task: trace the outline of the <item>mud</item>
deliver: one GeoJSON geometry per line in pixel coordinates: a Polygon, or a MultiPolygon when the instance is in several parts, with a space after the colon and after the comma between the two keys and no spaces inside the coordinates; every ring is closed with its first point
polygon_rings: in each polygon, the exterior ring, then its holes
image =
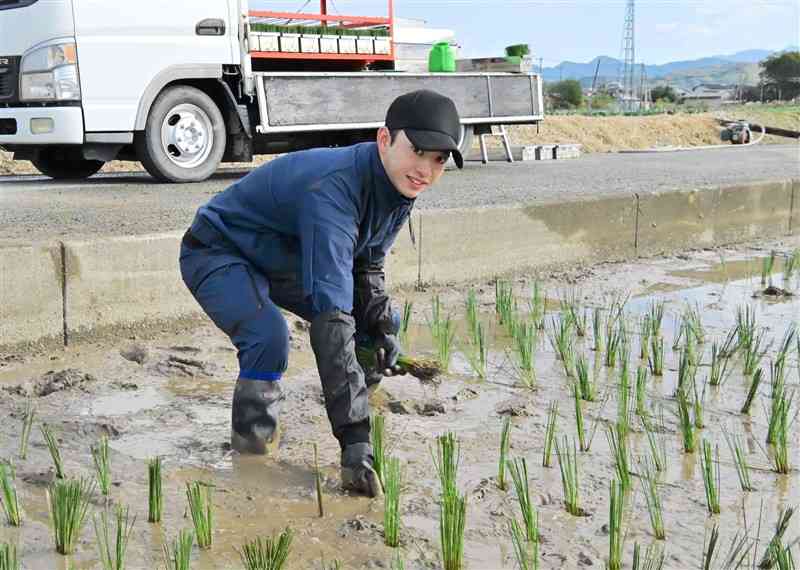
{"type": "MultiPolygon", "coordinates": [[[[245,540],[291,527],[297,531],[288,568],[323,568],[322,561],[342,560],[344,568],[389,568],[394,552],[382,544],[382,501],[347,495],[338,484],[338,447],[330,432],[305,326],[292,320],[293,350],[284,383],[287,394],[280,448],[272,458],[242,457],[229,449],[230,400],[237,371],[235,353],[224,336],[210,325],[143,338],[106,339],[40,354],[0,354],[0,456],[17,462],[17,484],[25,519],[21,529],[0,525],[0,541],[17,543],[25,569],[99,568],[91,522],[85,526],[76,554],[66,558],[54,553],[44,494],[54,472],[37,424],[47,422],[57,432],[68,476],[94,476],[89,448],[103,433],[111,438],[112,502],[129,505],[137,520],[129,548],[129,568],[159,568],[162,543],[192,523],[186,515],[185,482],[199,479],[213,484],[217,511],[213,549],[194,552],[192,569],[240,567],[236,550],[245,540]],[[164,521],[159,525],[147,524],[147,457],[164,457],[164,521]],[[38,410],[27,460],[16,458],[22,411],[29,396],[38,410]],[[317,518],[311,444],[318,443],[325,499],[325,517],[317,518]]],[[[373,409],[385,415],[390,451],[404,463],[406,487],[402,499],[401,553],[409,569],[439,568],[439,487],[429,454],[436,435],[453,430],[462,444],[459,488],[469,496],[465,553],[468,569],[477,570],[515,567],[506,520],[519,514],[514,491],[500,492],[495,481],[501,425],[507,415],[512,423],[510,456],[527,458],[533,501],[541,517],[541,568],[602,568],[608,551],[608,499],[614,468],[603,427],[616,416],[617,372],[598,364],[600,399],[584,405],[584,419],[596,432],[590,451],[579,454],[581,505],[587,516],[574,518],[564,510],[558,465],[540,467],[548,402],[559,401],[558,433],[572,437],[576,432],[568,381],[545,335],[541,337],[536,360],[537,386],[533,392],[516,381],[507,336],[494,316],[494,283],[474,283],[491,346],[488,379],[479,381],[460,352],[455,352],[449,373],[439,384],[422,383],[408,376],[387,378],[371,396],[373,409]]],[[[627,264],[603,264],[562,273],[514,276],[514,292],[523,308],[536,278],[545,286],[553,312],[561,295],[574,291],[587,307],[606,307],[614,294],[631,294],[626,309],[631,326],[653,299],[664,300],[665,375],[648,381],[648,398],[667,448],[669,468],[660,481],[667,531],[665,569],[698,568],[706,535],[719,523],[724,547],[747,519],[752,537],[763,504],[759,557],[769,539],[779,508],[799,503],[797,421],[791,427],[793,473],[787,476],[772,473],[765,448],[770,383],[765,382],[749,416],[738,414],[748,386],[738,357],[732,361],[733,374],[722,388],[707,388],[705,426],[699,435],[720,446],[722,513],[710,518],[707,513],[698,454],[682,453],[674,397],[678,353],[671,350],[676,315],[689,303],[700,307],[708,338],[697,379],[704,380],[712,340],[722,340],[734,321],[737,306],[749,303],[756,309],[759,325],[766,327],[772,356],[787,327],[798,320],[799,298],[759,296],[762,249],[706,251],[627,264]],[[756,492],[742,493],[723,435],[724,431],[743,434],[756,492]]],[[[432,344],[426,325],[435,292],[457,320],[463,318],[467,285],[434,290],[397,292],[395,301],[414,300],[414,314],[407,349],[414,354],[430,352],[432,344]]],[[[626,513],[625,559],[629,568],[634,542],[653,543],[644,499],[635,475],[626,513]]],[[[649,445],[637,421],[631,438],[634,473],[649,445]]],[[[793,346],[786,372],[788,390],[798,388],[797,348],[793,346]]],[[[776,271],[772,283],[788,291],[798,291],[797,277],[786,280],[776,271]]],[[[794,540],[800,532],[800,521],[794,520],[784,543],[794,540]]],[[[589,338],[578,343],[581,350],[594,361],[589,338]]],[[[631,347],[632,371],[638,364],[638,340],[631,347]]],[[[456,344],[464,342],[464,323],[459,321],[456,344]]],[[[799,243],[777,244],[783,254],[799,243]]],[[[103,500],[95,497],[93,512],[103,509],[103,500]]]]}

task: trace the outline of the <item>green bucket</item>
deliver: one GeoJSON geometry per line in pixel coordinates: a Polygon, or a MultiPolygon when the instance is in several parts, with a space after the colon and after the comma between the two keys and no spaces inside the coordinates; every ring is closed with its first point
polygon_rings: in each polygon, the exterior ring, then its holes
{"type": "Polygon", "coordinates": [[[448,42],[441,42],[434,44],[429,55],[429,72],[455,72],[456,67],[454,50],[450,46],[448,42]]]}

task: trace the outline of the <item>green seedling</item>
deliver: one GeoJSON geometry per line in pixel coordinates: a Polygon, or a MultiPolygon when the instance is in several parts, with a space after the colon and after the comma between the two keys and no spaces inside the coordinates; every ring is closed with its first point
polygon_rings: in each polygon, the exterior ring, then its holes
{"type": "Polygon", "coordinates": [[[394,547],[399,546],[400,540],[400,498],[402,487],[402,473],[399,459],[394,457],[389,457],[385,465],[384,500],[384,542],[387,546],[394,547]]]}
{"type": "Polygon", "coordinates": [[[704,419],[704,404],[707,385],[705,383],[703,386],[702,392],[698,392],[697,383],[693,377],[692,382],[692,388],[694,397],[693,402],[694,425],[697,430],[705,428],[704,419]]]}
{"type": "Polygon", "coordinates": [[[537,339],[537,333],[535,328],[532,324],[524,323],[520,323],[514,327],[513,336],[513,345],[517,371],[521,382],[528,388],[534,388],[536,383],[535,362],[535,354],[537,339]]]}
{"type": "Polygon", "coordinates": [[[770,375],[771,397],[772,401],[779,400],[783,395],[785,387],[785,379],[784,366],[785,360],[778,359],[770,361],[770,375]]]}
{"type": "Polygon", "coordinates": [[[545,435],[542,465],[547,468],[551,467],[551,462],[552,452],[556,438],[556,423],[558,412],[558,401],[552,401],[548,407],[548,412],[545,435]]]}
{"type": "Polygon", "coordinates": [[[788,474],[791,470],[789,436],[788,437],[789,424],[788,413],[789,403],[780,406],[780,410],[777,414],[777,419],[775,420],[774,435],[775,441],[771,458],[773,469],[776,473],[783,474],[788,474]]]}
{"type": "Polygon", "coordinates": [[[784,264],[783,277],[784,286],[788,288],[792,277],[793,277],[797,269],[800,268],[800,248],[798,248],[786,256],[784,264]]]}
{"type": "Polygon", "coordinates": [[[538,330],[543,330],[545,327],[545,296],[539,282],[535,280],[532,290],[531,297],[529,301],[530,320],[538,330]]]}
{"type": "Polygon", "coordinates": [[[208,549],[212,548],[214,518],[213,495],[213,486],[200,481],[186,482],[186,496],[195,531],[198,546],[202,549],[208,549]]]}
{"type": "MultiPolygon", "coordinates": [[[[444,373],[450,369],[450,359],[452,355],[453,345],[453,341],[456,333],[455,326],[449,315],[446,318],[436,325],[436,331],[433,335],[434,342],[436,346],[436,358],[444,373]]],[[[434,329],[430,330],[433,334],[434,329]]]]}
{"type": "MultiPolygon", "coordinates": [[[[761,560],[757,567],[761,569],[767,569],[775,567],[778,562],[778,554],[782,549],[783,537],[789,527],[790,521],[795,511],[795,507],[787,507],[781,509],[778,516],[775,527],[775,532],[761,560]]],[[[788,567],[794,570],[794,566],[788,567]]]]}
{"type": "Polygon", "coordinates": [[[644,558],[641,558],[640,545],[635,542],[632,565],[632,570],[663,570],[666,557],[663,550],[654,544],[649,544],[645,553],[644,558]]]}
{"type": "Polygon", "coordinates": [[[243,544],[242,549],[238,552],[245,570],[281,570],[284,566],[288,557],[294,535],[292,530],[288,527],[277,536],[266,538],[259,537],[243,544]]]}
{"type": "Polygon", "coordinates": [[[708,383],[712,386],[717,387],[723,385],[727,379],[728,373],[728,364],[729,360],[723,356],[723,352],[719,348],[716,342],[712,343],[711,356],[711,366],[708,378],[708,383]]]}
{"type": "Polygon", "coordinates": [[[592,377],[585,355],[579,354],[575,362],[575,368],[577,376],[579,390],[581,398],[586,401],[593,402],[596,400],[597,395],[596,376],[592,377]]]}
{"type": "Polygon", "coordinates": [[[776,256],[776,252],[772,250],[769,256],[762,259],[761,281],[761,285],[763,286],[768,284],[768,286],[772,286],[772,275],[774,268],[776,256]]]}
{"type": "Polygon", "coordinates": [[[715,448],[715,455],[712,457],[712,447],[710,443],[704,439],[701,444],[701,466],[708,511],[712,515],[720,513],[720,487],[719,450],[717,445],[715,448]]]}
{"type": "Polygon", "coordinates": [[[572,325],[569,318],[562,314],[560,318],[555,318],[551,319],[551,334],[550,339],[553,347],[563,365],[566,375],[571,378],[574,374],[574,338],[572,334],[572,325]]]}
{"type": "Polygon", "coordinates": [[[527,541],[538,544],[539,538],[538,513],[530,498],[527,464],[525,458],[517,458],[508,463],[509,470],[511,474],[515,490],[519,503],[527,541]]]}
{"type": "Polygon", "coordinates": [[[64,479],[64,470],[63,463],[58,442],[49,425],[43,423],[40,427],[42,435],[45,441],[51,456],[54,465],[56,478],[60,479],[64,479]]]}
{"type": "Polygon", "coordinates": [[[651,354],[649,360],[649,367],[652,374],[659,377],[663,376],[664,354],[664,339],[660,336],[651,336],[651,354]]]}
{"type": "Polygon", "coordinates": [[[624,330],[624,324],[620,321],[619,325],[610,330],[607,323],[607,345],[605,359],[605,365],[610,368],[616,367],[617,356],[624,342],[625,335],[624,330]]]}
{"type": "Polygon", "coordinates": [[[701,564],[701,570],[713,570],[713,563],[718,554],[717,547],[719,540],[719,529],[718,524],[715,523],[711,530],[708,541],[704,538],[703,554],[701,564]]]}
{"type": "MultiPolygon", "coordinates": [[[[322,486],[322,478],[318,458],[318,447],[316,443],[313,444],[314,464],[315,487],[317,500],[318,514],[320,518],[324,517],[324,508],[322,486]]],[[[381,484],[383,485],[383,480],[381,480],[381,484]]]]}
{"type": "Polygon", "coordinates": [[[742,490],[746,492],[750,492],[755,490],[750,477],[750,467],[748,463],[746,454],[740,438],[737,434],[729,435],[726,430],[724,434],[733,459],[737,474],[742,490]]]}
{"type": "Polygon", "coordinates": [[[94,522],[95,533],[101,564],[104,570],[123,570],[126,566],[125,562],[128,543],[136,520],[135,515],[131,518],[127,507],[117,505],[115,512],[116,528],[112,539],[108,511],[102,511],[99,518],[95,515],[94,522]]]}
{"type": "Polygon", "coordinates": [[[456,435],[452,432],[448,432],[436,438],[436,451],[431,453],[435,468],[440,481],[442,493],[444,495],[457,493],[457,479],[460,460],[460,443],[456,435]]]}
{"type": "Polygon", "coordinates": [[[35,407],[34,407],[31,399],[29,398],[26,402],[25,409],[23,415],[23,424],[21,434],[19,452],[19,457],[23,460],[27,458],[27,450],[33,423],[35,416],[35,407]]]}
{"type": "Polygon", "coordinates": [[[20,570],[21,567],[15,544],[8,543],[0,543],[0,570],[20,570]]]}
{"type": "Polygon", "coordinates": [[[789,424],[790,412],[794,398],[794,391],[787,395],[782,387],[780,392],[773,397],[771,401],[771,409],[769,417],[769,421],[768,432],[766,442],[769,444],[776,444],[779,431],[786,428],[789,424]]]}
{"type": "Polygon", "coordinates": [[[627,370],[627,367],[623,366],[620,376],[620,382],[618,387],[617,408],[617,427],[626,438],[630,428],[630,420],[631,400],[630,395],[631,391],[630,384],[630,377],[627,370]]]}
{"type": "Polygon", "coordinates": [[[598,354],[602,353],[605,345],[604,340],[602,314],[600,307],[595,307],[592,314],[593,342],[593,349],[598,354]]]}
{"type": "Polygon", "coordinates": [[[693,453],[695,448],[695,439],[694,424],[691,417],[690,406],[685,390],[679,390],[677,394],[678,408],[678,414],[683,444],[684,453],[693,453]]]}
{"type": "Polygon", "coordinates": [[[2,487],[2,504],[8,525],[20,527],[22,519],[18,496],[14,482],[15,476],[15,471],[12,464],[0,462],[0,487],[2,487]]]}
{"type": "Polygon", "coordinates": [[[87,479],[82,478],[78,480],[68,480],[58,479],[50,486],[46,493],[48,506],[54,534],[54,540],[57,552],[65,555],[72,554],[79,538],[87,515],[89,503],[94,490],[94,484],[87,479]]]}
{"type": "Polygon", "coordinates": [[[385,438],[385,418],[379,414],[374,414],[371,418],[370,427],[371,425],[371,441],[373,449],[374,462],[373,463],[373,468],[376,473],[381,484],[383,483],[383,468],[386,459],[385,438]]]}
{"type": "Polygon", "coordinates": [[[740,411],[741,414],[749,414],[751,406],[763,378],[763,370],[759,367],[753,375],[752,378],[745,401],[740,411]]]}
{"type": "Polygon", "coordinates": [[[683,341],[686,330],[686,327],[682,316],[676,314],[673,318],[673,322],[674,334],[672,348],[673,351],[677,351],[680,347],[682,341],[683,341]]]}
{"type": "MultiPolygon", "coordinates": [[[[401,373],[411,375],[419,379],[424,382],[428,382],[433,380],[445,371],[440,363],[437,359],[424,358],[400,354],[397,361],[401,373]]],[[[365,368],[373,369],[377,366],[376,353],[372,348],[365,346],[357,346],[356,351],[357,361],[365,368]]]]}
{"type": "Polygon", "coordinates": [[[510,445],[510,436],[511,420],[510,416],[506,416],[504,420],[501,432],[500,447],[500,456],[498,466],[498,487],[502,490],[506,491],[508,487],[506,479],[506,463],[510,445]]]}
{"type": "Polygon", "coordinates": [[[578,337],[585,337],[588,329],[588,316],[585,310],[582,309],[578,301],[578,296],[574,290],[570,294],[561,299],[561,309],[562,315],[566,316],[571,324],[574,328],[578,337]]]}
{"type": "Polygon", "coordinates": [[[796,334],[796,328],[794,324],[791,324],[787,329],[782,339],[778,353],[775,360],[779,362],[783,365],[786,361],[792,347],[796,334]]]}
{"type": "Polygon", "coordinates": [[[748,376],[754,373],[760,364],[762,359],[768,350],[770,346],[762,347],[764,339],[765,332],[762,328],[755,336],[749,346],[745,347],[744,354],[744,368],[743,373],[748,376]]]}
{"type": "Polygon", "coordinates": [[[519,570],[538,570],[539,566],[539,554],[538,541],[532,542],[527,539],[525,533],[520,526],[516,519],[511,519],[508,523],[514,549],[515,556],[519,570]]]}
{"type": "Polygon", "coordinates": [[[746,349],[750,347],[755,337],[757,326],[757,321],[754,307],[750,305],[737,307],[736,325],[737,333],[737,349],[746,349]]]}
{"type": "Polygon", "coordinates": [[[477,299],[477,295],[474,289],[470,288],[467,295],[466,303],[465,303],[467,326],[469,337],[474,340],[476,336],[478,326],[480,322],[479,317],[479,311],[477,299]]]}
{"type": "Polygon", "coordinates": [[[643,475],[640,479],[643,493],[645,497],[651,526],[654,536],[659,540],[666,540],[666,535],[661,497],[658,492],[657,478],[649,466],[645,466],[643,470],[643,475]]]}
{"type": "Polygon", "coordinates": [[[624,541],[624,533],[622,528],[625,497],[625,487],[620,481],[611,481],[610,486],[609,529],[609,554],[606,566],[608,570],[622,570],[622,556],[624,541]]]}
{"type": "Polygon", "coordinates": [[[731,358],[739,349],[739,329],[738,325],[734,325],[727,333],[725,339],[722,344],[719,351],[719,357],[723,359],[731,358]]]}
{"type": "Polygon", "coordinates": [[[390,569],[393,570],[405,570],[405,566],[404,561],[399,551],[395,553],[395,557],[392,559],[390,569]]]}
{"type": "Polygon", "coordinates": [[[657,434],[651,429],[649,421],[643,420],[644,429],[648,440],[648,444],[650,452],[650,459],[657,472],[662,472],[666,471],[667,463],[666,446],[662,438],[659,438],[657,434]]]}
{"type": "Polygon", "coordinates": [[[109,495],[111,483],[110,468],[109,445],[108,437],[103,435],[97,445],[90,448],[96,473],[97,479],[101,493],[106,497],[109,495]]]}
{"type": "Polygon", "coordinates": [[[615,462],[615,469],[617,477],[623,488],[627,492],[630,488],[631,484],[631,480],[629,464],[629,451],[626,432],[618,426],[609,426],[606,433],[608,442],[615,462]]]}
{"type": "Polygon", "coordinates": [[[496,310],[500,325],[505,327],[510,335],[517,321],[517,310],[516,301],[513,294],[512,285],[506,281],[496,281],[496,310]]]}
{"type": "Polygon", "coordinates": [[[636,395],[636,414],[641,417],[647,415],[647,389],[648,369],[644,366],[637,366],[636,395]]]}
{"type": "MultiPolygon", "coordinates": [[[[344,566],[340,559],[335,559],[328,565],[323,558],[322,562],[322,566],[323,570],[344,570],[344,566]]],[[[402,564],[402,559],[400,559],[400,560],[402,564]]],[[[391,567],[394,569],[394,566],[391,567]]]]}
{"type": "Polygon", "coordinates": [[[695,304],[694,306],[688,306],[684,314],[684,322],[687,327],[687,332],[691,332],[693,339],[696,343],[701,345],[705,343],[705,330],[702,322],[701,313],[699,305],[695,304]]]}
{"type": "Polygon", "coordinates": [[[650,338],[652,334],[652,326],[649,315],[646,314],[640,318],[640,359],[646,362],[649,360],[649,350],[650,338]]]}
{"type": "Polygon", "coordinates": [[[149,491],[148,498],[148,522],[153,523],[157,523],[161,521],[163,507],[162,484],[162,478],[161,473],[162,461],[161,457],[156,457],[148,461],[148,487],[149,491]]]}
{"type": "Polygon", "coordinates": [[[588,451],[589,446],[587,444],[583,418],[580,391],[577,386],[573,386],[571,390],[573,397],[576,422],[576,428],[578,435],[580,451],[588,451]]]}
{"type": "Polygon", "coordinates": [[[468,349],[464,351],[466,357],[470,366],[477,376],[482,380],[486,378],[487,369],[488,351],[484,330],[482,323],[478,322],[475,329],[474,336],[471,340],[468,349]]]}
{"type": "Polygon", "coordinates": [[[679,391],[687,389],[694,380],[696,372],[696,368],[692,363],[692,359],[688,350],[685,349],[681,351],[679,362],[678,379],[676,389],[676,396],[679,391]]]}
{"type": "Polygon", "coordinates": [[[188,529],[182,529],[170,545],[164,543],[163,548],[164,563],[167,570],[189,570],[190,566],[192,548],[194,541],[194,534],[192,530],[188,529]]]}
{"type": "Polygon", "coordinates": [[[411,323],[413,307],[413,302],[405,300],[404,303],[399,334],[399,339],[402,345],[406,346],[408,342],[408,336],[410,323],[411,323]]]}
{"type": "Polygon", "coordinates": [[[440,511],[440,537],[444,570],[459,570],[463,569],[464,535],[467,501],[466,496],[454,491],[442,495],[440,511]]]}
{"type": "Polygon", "coordinates": [[[651,337],[661,337],[661,332],[662,324],[665,308],[665,301],[652,301],[648,308],[648,320],[651,326],[651,337]]]}
{"type": "Polygon", "coordinates": [[[567,437],[563,436],[561,446],[556,439],[555,445],[557,458],[558,458],[564,496],[564,502],[566,511],[573,516],[580,516],[583,512],[580,506],[579,482],[579,470],[577,458],[577,453],[574,439],[573,438],[571,449],[568,443],[567,437]]]}

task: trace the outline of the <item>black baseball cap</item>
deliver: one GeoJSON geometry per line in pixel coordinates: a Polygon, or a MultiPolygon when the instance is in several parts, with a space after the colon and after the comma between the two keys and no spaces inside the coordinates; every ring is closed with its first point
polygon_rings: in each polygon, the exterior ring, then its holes
{"type": "Polygon", "coordinates": [[[432,90],[417,90],[397,97],[388,108],[385,124],[389,130],[403,130],[408,138],[416,148],[429,151],[449,151],[459,169],[463,167],[463,158],[458,147],[461,134],[460,119],[455,104],[451,99],[432,90]]]}

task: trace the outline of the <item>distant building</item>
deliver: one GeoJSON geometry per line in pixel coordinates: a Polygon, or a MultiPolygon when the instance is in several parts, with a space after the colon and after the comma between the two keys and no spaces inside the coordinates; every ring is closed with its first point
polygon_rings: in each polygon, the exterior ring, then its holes
{"type": "Polygon", "coordinates": [[[717,84],[701,84],[696,86],[682,97],[683,104],[688,107],[703,107],[711,109],[718,108],[727,102],[735,99],[735,87],[717,84]]]}

